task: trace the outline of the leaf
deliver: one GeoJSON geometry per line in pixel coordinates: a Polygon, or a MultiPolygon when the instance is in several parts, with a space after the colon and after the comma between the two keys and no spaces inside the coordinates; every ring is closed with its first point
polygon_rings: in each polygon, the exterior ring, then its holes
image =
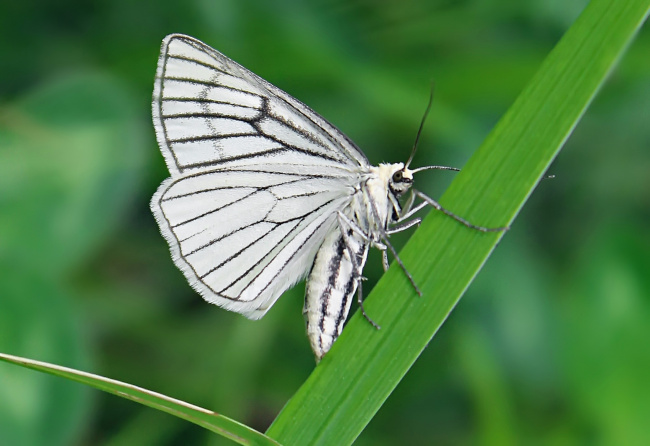
{"type": "MultiPolygon", "coordinates": [[[[366,310],[383,328],[377,332],[357,311],[338,341],[276,419],[266,434],[287,445],[344,445],[352,443],[394,389],[445,320],[501,238],[501,234],[485,234],[470,230],[438,212],[429,215],[401,253],[402,259],[423,292],[423,298],[418,298],[402,272],[393,266],[377,285],[367,300],[366,310]]],[[[547,58],[536,75],[453,182],[441,201],[443,206],[477,224],[495,227],[511,223],[566,140],[647,15],[650,4],[649,0],[593,0],[547,58]]]]}
{"type": "Polygon", "coordinates": [[[113,394],[165,412],[186,420],[212,431],[243,445],[276,445],[280,444],[262,434],[244,425],[222,415],[158,393],[118,381],[84,372],[43,362],[0,353],[0,360],[43,372],[88,385],[113,394]]]}

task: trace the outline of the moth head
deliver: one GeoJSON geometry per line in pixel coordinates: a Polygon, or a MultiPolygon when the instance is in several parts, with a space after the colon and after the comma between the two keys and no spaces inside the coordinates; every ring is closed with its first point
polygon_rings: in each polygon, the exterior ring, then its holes
{"type": "Polygon", "coordinates": [[[389,190],[397,197],[399,197],[405,193],[412,186],[413,182],[413,172],[407,167],[400,163],[394,166],[396,167],[389,179],[388,184],[389,190]]]}

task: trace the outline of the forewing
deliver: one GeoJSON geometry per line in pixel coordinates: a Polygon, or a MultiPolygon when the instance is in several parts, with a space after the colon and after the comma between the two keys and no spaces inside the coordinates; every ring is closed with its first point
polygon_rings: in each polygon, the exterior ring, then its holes
{"type": "Polygon", "coordinates": [[[345,135],[308,107],[212,48],[193,38],[182,35],[170,35],[164,39],[159,60],[152,105],[154,124],[158,141],[172,176],[217,168],[233,168],[246,165],[257,166],[269,165],[294,166],[293,171],[302,168],[322,173],[337,170],[357,171],[369,165],[364,155],[345,135]]]}

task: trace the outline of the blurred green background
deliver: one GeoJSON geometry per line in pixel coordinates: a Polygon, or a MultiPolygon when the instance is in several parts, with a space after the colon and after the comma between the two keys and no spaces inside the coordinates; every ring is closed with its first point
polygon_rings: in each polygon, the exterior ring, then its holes
{"type": "MultiPolygon", "coordinates": [[[[2,2],[0,12],[0,351],[90,371],[154,390],[215,410],[263,431],[315,366],[301,315],[303,284],[286,294],[262,321],[254,322],[204,303],[174,266],[149,209],[148,200],[167,173],[150,121],[150,101],[160,42],[167,33],[180,32],[197,37],[314,108],[358,143],[373,163],[405,161],[427,101],[431,78],[437,84],[434,105],[414,165],[441,164],[462,167],[587,2],[577,0],[347,1],[190,0],[185,2],[65,1],[2,2]]],[[[642,31],[550,169],[558,178],[542,183],[453,314],[356,443],[362,445],[427,444],[452,445],[650,445],[650,32],[642,31]]],[[[215,445],[229,442],[165,414],[66,381],[0,363],[0,445],[215,445]]],[[[438,198],[453,174],[420,173],[418,188],[438,198]]],[[[367,289],[381,276],[380,257],[374,252],[366,265],[367,289]]],[[[407,235],[394,238],[399,247],[407,235]]]]}

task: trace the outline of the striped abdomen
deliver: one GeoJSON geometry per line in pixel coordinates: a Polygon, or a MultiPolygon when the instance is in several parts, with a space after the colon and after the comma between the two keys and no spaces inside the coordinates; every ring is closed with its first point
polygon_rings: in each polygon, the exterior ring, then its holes
{"type": "Polygon", "coordinates": [[[305,316],[308,336],[313,350],[318,360],[328,351],[341,332],[349,311],[351,302],[357,289],[363,267],[365,263],[368,251],[368,245],[359,235],[351,231],[348,232],[347,240],[355,254],[357,270],[355,270],[350,259],[346,242],[338,226],[328,234],[318,251],[307,281],[305,303],[303,312],[305,316]]]}

